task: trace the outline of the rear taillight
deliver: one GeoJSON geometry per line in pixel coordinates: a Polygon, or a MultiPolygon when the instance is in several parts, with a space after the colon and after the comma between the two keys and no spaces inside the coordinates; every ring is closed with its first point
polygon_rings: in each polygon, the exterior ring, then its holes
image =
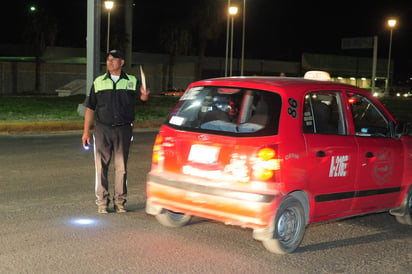
{"type": "Polygon", "coordinates": [[[275,148],[269,147],[266,147],[259,149],[257,153],[257,157],[253,160],[252,165],[252,172],[254,179],[259,180],[263,180],[263,181],[271,179],[274,177],[276,171],[280,170],[280,165],[275,148]]]}
{"type": "Polygon", "coordinates": [[[162,144],[164,139],[162,135],[158,134],[155,140],[155,142],[153,147],[152,162],[154,164],[158,164],[161,159],[162,159],[163,155],[161,147],[162,144]]]}

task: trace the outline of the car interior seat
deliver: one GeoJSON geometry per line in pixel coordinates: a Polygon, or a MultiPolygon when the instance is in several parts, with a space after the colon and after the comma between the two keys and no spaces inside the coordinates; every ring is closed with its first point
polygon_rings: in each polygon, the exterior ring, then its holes
{"type": "Polygon", "coordinates": [[[336,133],[336,129],[333,129],[333,126],[329,124],[330,114],[331,116],[331,111],[328,105],[325,103],[321,101],[314,101],[313,104],[313,109],[315,125],[315,133],[321,134],[325,134],[336,133]]]}

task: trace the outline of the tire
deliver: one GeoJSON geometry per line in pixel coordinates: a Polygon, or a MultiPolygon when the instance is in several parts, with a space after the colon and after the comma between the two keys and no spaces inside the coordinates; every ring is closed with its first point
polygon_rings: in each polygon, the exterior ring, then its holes
{"type": "Polygon", "coordinates": [[[291,253],[297,249],[303,239],[306,224],[304,210],[302,204],[294,196],[287,196],[281,203],[277,210],[273,225],[273,230],[272,239],[264,240],[262,242],[265,248],[269,251],[278,254],[286,254],[291,253]]]}
{"type": "Polygon", "coordinates": [[[400,223],[403,224],[412,225],[412,186],[407,193],[404,200],[402,204],[403,207],[404,205],[405,215],[401,216],[396,216],[396,220],[400,223]]]}
{"type": "Polygon", "coordinates": [[[170,227],[181,227],[185,225],[191,221],[192,216],[187,214],[176,212],[171,211],[164,209],[158,214],[155,217],[159,223],[165,226],[170,227]]]}

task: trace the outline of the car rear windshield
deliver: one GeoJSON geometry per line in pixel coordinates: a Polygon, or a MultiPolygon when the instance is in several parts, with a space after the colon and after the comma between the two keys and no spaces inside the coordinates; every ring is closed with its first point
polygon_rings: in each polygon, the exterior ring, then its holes
{"type": "Polygon", "coordinates": [[[236,136],[264,136],[277,134],[281,107],[281,97],[279,94],[262,90],[249,89],[230,87],[202,86],[200,87],[194,87],[186,91],[170,115],[167,122],[171,126],[175,128],[199,132],[209,132],[217,134],[236,136]]]}

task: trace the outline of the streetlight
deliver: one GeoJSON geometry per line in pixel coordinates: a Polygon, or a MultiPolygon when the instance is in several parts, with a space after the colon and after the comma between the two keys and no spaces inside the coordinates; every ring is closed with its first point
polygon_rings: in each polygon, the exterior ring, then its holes
{"type": "Polygon", "coordinates": [[[229,8],[229,13],[231,17],[231,42],[230,59],[230,74],[228,75],[232,76],[232,72],[233,54],[233,40],[234,22],[234,17],[237,13],[238,12],[238,8],[234,6],[230,7],[229,8]]]}
{"type": "MultiPolygon", "coordinates": [[[[229,46],[229,31],[230,19],[230,15],[228,11],[227,16],[227,24],[226,41],[226,45],[225,62],[225,76],[226,78],[228,74],[227,72],[228,68],[228,64],[229,46]]],[[[227,9],[229,10],[231,2],[231,0],[226,0],[228,1],[227,5],[227,9]]]]}
{"type": "Polygon", "coordinates": [[[107,33],[107,54],[109,51],[109,47],[110,31],[110,12],[112,9],[114,5],[114,1],[105,1],[104,3],[105,7],[108,11],[108,16],[107,33]]]}
{"type": "Polygon", "coordinates": [[[244,68],[244,56],[245,38],[245,22],[246,4],[246,0],[243,0],[243,22],[242,39],[242,43],[241,60],[241,74],[239,75],[243,76],[244,68]]]}
{"type": "Polygon", "coordinates": [[[385,90],[386,95],[389,95],[388,84],[389,86],[390,69],[391,55],[392,39],[392,35],[393,29],[396,25],[397,24],[397,20],[392,18],[387,20],[387,23],[390,29],[390,35],[389,48],[388,59],[387,74],[385,90]]]}

